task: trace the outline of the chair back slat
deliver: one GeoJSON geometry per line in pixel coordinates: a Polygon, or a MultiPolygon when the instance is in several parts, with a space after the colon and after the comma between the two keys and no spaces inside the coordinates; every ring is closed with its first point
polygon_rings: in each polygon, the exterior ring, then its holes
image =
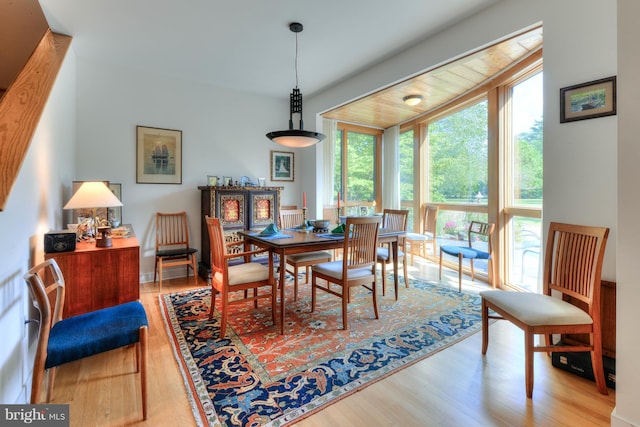
{"type": "Polygon", "coordinates": [[[555,223],[553,221],[550,225],[545,258],[544,294],[550,295],[553,290],[586,303],[589,307],[590,313],[595,310],[594,302],[599,300],[601,272],[605,248],[609,230],[608,228],[555,223]]]}
{"type": "Polygon", "coordinates": [[[292,209],[288,210],[280,210],[279,214],[280,218],[280,228],[283,229],[296,227],[301,225],[304,217],[302,209],[292,209]]]}
{"type": "Polygon", "coordinates": [[[345,236],[343,263],[343,270],[346,274],[347,269],[353,269],[367,267],[375,265],[377,240],[379,225],[379,218],[373,217],[347,217],[346,230],[349,234],[348,239],[346,234],[345,236]]]}
{"type": "Polygon", "coordinates": [[[181,212],[177,213],[156,213],[156,251],[167,249],[185,248],[189,247],[189,238],[186,212],[181,212]]]}
{"type": "Polygon", "coordinates": [[[439,211],[439,207],[435,205],[425,205],[425,208],[423,220],[424,233],[431,233],[435,238],[437,223],[437,219],[439,211]]]}
{"type": "Polygon", "coordinates": [[[408,222],[408,210],[401,210],[385,209],[383,212],[383,219],[382,223],[384,228],[390,230],[399,230],[406,231],[408,222]]]}
{"type": "Polygon", "coordinates": [[[478,240],[481,241],[486,242],[488,246],[487,252],[493,256],[492,245],[492,235],[495,228],[495,224],[476,221],[472,221],[469,226],[468,231],[468,241],[469,247],[473,247],[473,243],[478,240]]]}
{"type": "Polygon", "coordinates": [[[210,242],[211,254],[211,265],[213,272],[223,272],[225,267],[227,264],[224,258],[227,252],[226,247],[223,228],[219,219],[214,217],[205,216],[210,242]]]}

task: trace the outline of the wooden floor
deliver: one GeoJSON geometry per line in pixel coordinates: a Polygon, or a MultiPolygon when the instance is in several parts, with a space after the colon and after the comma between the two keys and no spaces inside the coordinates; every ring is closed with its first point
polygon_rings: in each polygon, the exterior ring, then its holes
{"type": "MultiPolygon", "coordinates": [[[[532,400],[525,397],[523,342],[522,332],[505,321],[499,321],[490,327],[489,350],[484,358],[481,353],[481,332],[426,359],[364,389],[295,424],[300,427],[351,426],[399,426],[605,426],[610,424],[610,415],[615,405],[615,391],[611,390],[608,396],[599,395],[594,383],[553,367],[548,355],[537,353],[535,359],[535,383],[532,400]]],[[[58,367],[53,403],[70,403],[70,426],[194,426],[195,422],[159,309],[157,286],[142,284],[141,298],[150,320],[149,349],[149,420],[142,422],[138,377],[135,373],[133,349],[120,349],[58,367]]],[[[409,270],[409,275],[434,280],[438,279],[437,266],[416,258],[416,265],[409,270]]],[[[194,287],[193,278],[164,281],[163,292],[174,292],[194,287]]],[[[457,273],[447,270],[443,282],[457,288],[457,273]]],[[[487,285],[465,279],[464,288],[484,289],[487,285]]]]}

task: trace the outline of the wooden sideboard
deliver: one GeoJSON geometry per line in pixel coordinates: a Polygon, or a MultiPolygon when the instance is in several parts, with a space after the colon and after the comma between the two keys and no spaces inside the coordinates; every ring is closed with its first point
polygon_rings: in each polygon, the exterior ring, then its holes
{"type": "Polygon", "coordinates": [[[223,186],[199,186],[198,188],[201,192],[201,260],[198,274],[203,280],[207,280],[210,272],[210,250],[209,237],[205,221],[205,216],[216,217],[220,219],[228,241],[241,240],[235,233],[240,230],[260,230],[273,223],[277,224],[280,207],[280,194],[283,187],[255,187],[223,186]]]}
{"type": "Polygon", "coordinates": [[[47,253],[45,259],[55,258],[64,276],[66,288],[63,314],[64,318],[140,299],[139,272],[140,245],[136,237],[133,235],[126,238],[112,238],[113,247],[105,248],[95,247],[95,242],[78,242],[75,251],[71,252],[47,253]]]}

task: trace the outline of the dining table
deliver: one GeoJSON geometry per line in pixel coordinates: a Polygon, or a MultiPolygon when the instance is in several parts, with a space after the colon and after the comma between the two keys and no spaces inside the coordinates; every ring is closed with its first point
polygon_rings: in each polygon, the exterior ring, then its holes
{"type": "MultiPolygon", "coordinates": [[[[285,286],[286,270],[284,261],[286,256],[301,253],[325,250],[339,249],[344,247],[344,234],[325,232],[315,232],[310,229],[290,229],[280,230],[276,233],[269,235],[262,234],[258,231],[244,230],[237,233],[243,237],[246,251],[253,245],[271,252],[279,257],[280,309],[280,334],[284,335],[285,313],[285,286]]],[[[378,243],[390,243],[393,259],[394,285],[397,296],[399,283],[398,276],[398,245],[406,235],[406,231],[380,228],[378,234],[378,243]]]]}

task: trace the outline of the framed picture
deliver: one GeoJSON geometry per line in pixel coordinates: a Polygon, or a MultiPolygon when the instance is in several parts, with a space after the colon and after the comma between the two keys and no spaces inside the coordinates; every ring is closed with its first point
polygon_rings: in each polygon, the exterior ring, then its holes
{"type": "MultiPolygon", "coordinates": [[[[112,226],[117,227],[122,223],[122,207],[112,207],[107,209],[107,218],[109,222],[112,226]]],[[[109,183],[108,185],[110,189],[113,193],[118,199],[118,200],[122,201],[121,184],[119,183],[109,183]]]]}
{"type": "Polygon", "coordinates": [[[136,176],[136,183],[178,184],[182,184],[182,132],[178,130],[174,130],[137,126],[136,176]]]}
{"type": "Polygon", "coordinates": [[[292,152],[277,151],[271,150],[271,181],[294,181],[294,153],[292,152]]]}
{"type": "Polygon", "coordinates": [[[218,186],[220,183],[220,178],[217,176],[208,175],[207,177],[207,181],[209,186],[218,186]]]}
{"type": "Polygon", "coordinates": [[[560,89],[560,123],[594,118],[608,116],[616,114],[616,76],[606,78],[563,88],[560,89]]]}
{"type": "Polygon", "coordinates": [[[224,176],[223,179],[223,185],[226,186],[232,186],[233,182],[233,180],[231,176],[224,176]]]}

